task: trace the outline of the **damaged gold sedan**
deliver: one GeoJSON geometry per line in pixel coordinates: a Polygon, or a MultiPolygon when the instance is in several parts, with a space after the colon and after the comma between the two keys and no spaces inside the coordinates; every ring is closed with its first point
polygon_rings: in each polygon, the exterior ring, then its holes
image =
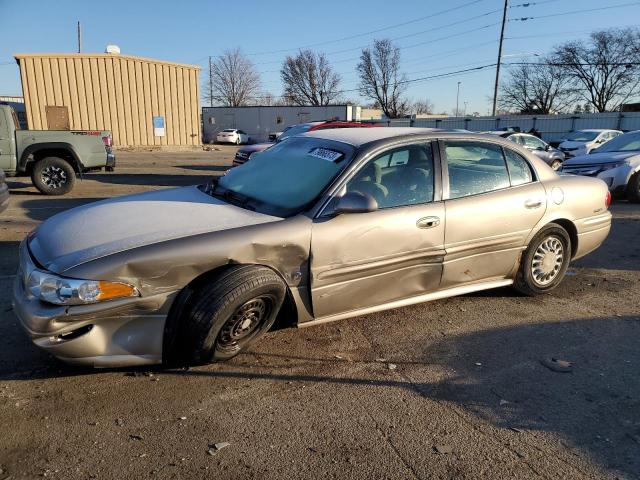
{"type": "Polygon", "coordinates": [[[600,179],[558,175],[546,164],[517,145],[498,137],[412,128],[326,130],[288,138],[207,185],[156,191],[97,202],[61,213],[44,222],[20,246],[20,268],[14,287],[14,310],[35,344],[66,362],[104,367],[166,362],[198,363],[230,359],[271,328],[277,318],[307,326],[475,291],[511,285],[528,296],[546,292],[560,284],[569,263],[599,247],[609,232],[611,221],[608,187],[600,179]]]}

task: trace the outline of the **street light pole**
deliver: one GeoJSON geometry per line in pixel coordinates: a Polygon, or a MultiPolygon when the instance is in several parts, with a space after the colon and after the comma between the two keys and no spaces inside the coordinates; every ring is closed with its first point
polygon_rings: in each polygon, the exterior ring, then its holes
{"type": "Polygon", "coordinates": [[[464,109],[463,116],[467,117],[466,116],[467,106],[468,102],[466,101],[462,103],[464,104],[464,109]]]}
{"type": "Polygon", "coordinates": [[[458,80],[457,84],[457,88],[456,107],[455,116],[458,117],[459,115],[459,102],[460,86],[462,82],[458,80]]]}

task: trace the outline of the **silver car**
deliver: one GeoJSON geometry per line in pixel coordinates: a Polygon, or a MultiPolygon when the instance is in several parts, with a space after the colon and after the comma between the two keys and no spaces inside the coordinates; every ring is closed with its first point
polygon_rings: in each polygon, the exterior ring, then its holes
{"type": "Polygon", "coordinates": [[[582,257],[597,248],[607,238],[611,223],[607,185],[599,179],[559,175],[526,149],[501,137],[415,128],[328,129],[291,137],[263,152],[261,161],[240,166],[207,185],[156,191],[97,202],[60,213],[44,222],[22,242],[13,299],[15,312],[35,344],[63,360],[77,364],[108,366],[161,363],[200,363],[232,358],[272,327],[277,319],[308,326],[476,291],[511,285],[528,296],[547,292],[559,285],[571,260],[582,257]]]}
{"type": "Polygon", "coordinates": [[[586,155],[579,156],[565,161],[562,168],[563,173],[595,177],[604,181],[612,193],[617,197],[625,197],[630,201],[640,204],[640,131],[634,131],[618,136],[586,155]]]}

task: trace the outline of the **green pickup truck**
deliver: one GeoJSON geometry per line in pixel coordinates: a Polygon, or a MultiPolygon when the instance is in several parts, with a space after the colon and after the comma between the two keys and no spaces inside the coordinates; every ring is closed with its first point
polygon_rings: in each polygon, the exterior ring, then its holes
{"type": "Polygon", "coordinates": [[[111,149],[111,134],[107,131],[77,131],[21,130],[15,113],[10,106],[0,104],[0,168],[9,176],[31,176],[34,186],[41,192],[48,195],[61,195],[71,191],[75,182],[76,175],[93,170],[99,170],[103,168],[108,171],[113,171],[115,164],[115,157],[111,149]]]}

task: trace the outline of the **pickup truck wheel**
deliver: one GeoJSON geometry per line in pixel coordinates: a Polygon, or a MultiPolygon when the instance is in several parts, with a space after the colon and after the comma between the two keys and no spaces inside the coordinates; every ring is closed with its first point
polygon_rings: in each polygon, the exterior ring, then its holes
{"type": "Polygon", "coordinates": [[[626,196],[629,201],[635,203],[640,203],[640,172],[636,172],[630,179],[626,189],[626,196]]]}
{"type": "Polygon", "coordinates": [[[55,157],[46,157],[35,164],[31,173],[31,178],[34,185],[40,192],[46,195],[62,195],[67,193],[72,190],[75,182],[75,172],[72,166],[68,162],[61,158],[55,157]]]}
{"type": "Polygon", "coordinates": [[[268,268],[259,266],[238,266],[227,270],[194,294],[189,315],[184,319],[179,341],[176,346],[182,350],[181,355],[191,363],[203,363],[227,360],[235,356],[269,330],[275,320],[286,295],[286,286],[277,274],[268,268]]]}
{"type": "Polygon", "coordinates": [[[531,241],[528,247],[522,255],[520,267],[514,282],[514,287],[520,292],[530,296],[545,293],[555,288],[563,279],[569,264],[571,256],[571,242],[569,234],[561,225],[550,223],[539,231],[531,241]]]}

